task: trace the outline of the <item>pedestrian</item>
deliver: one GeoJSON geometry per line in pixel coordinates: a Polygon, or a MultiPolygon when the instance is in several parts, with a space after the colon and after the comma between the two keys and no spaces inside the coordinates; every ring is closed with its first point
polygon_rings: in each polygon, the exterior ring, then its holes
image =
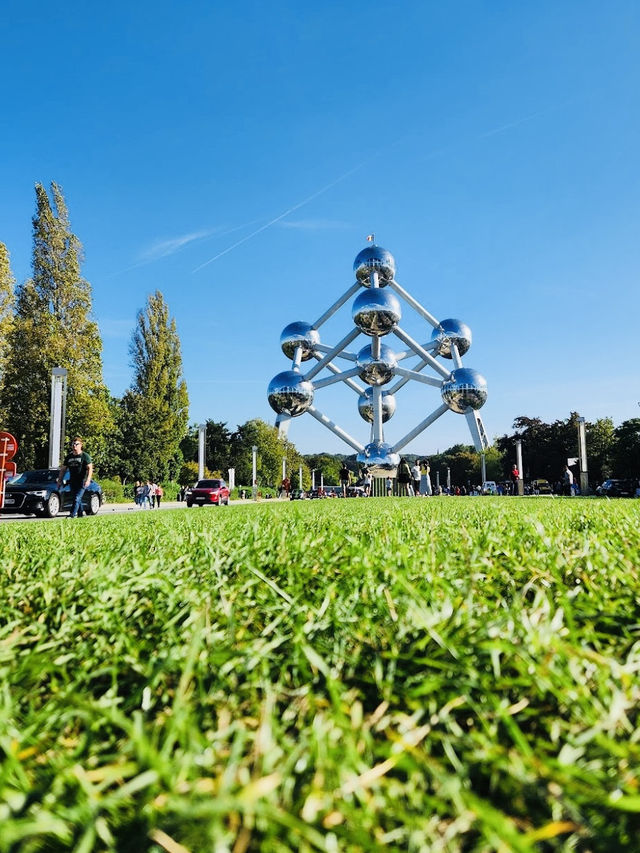
{"type": "Polygon", "coordinates": [[[156,501],[157,508],[160,508],[161,500],[163,496],[164,492],[162,486],[160,485],[156,485],[156,489],[155,493],[156,501]]]}
{"type": "Polygon", "coordinates": [[[143,484],[141,492],[141,502],[142,508],[146,510],[151,508],[150,500],[151,490],[151,483],[148,479],[145,484],[143,484]]]}
{"type": "Polygon", "coordinates": [[[510,476],[512,484],[512,494],[514,495],[518,494],[518,487],[519,479],[520,475],[516,464],[513,464],[510,476]]]}
{"type": "Polygon", "coordinates": [[[371,496],[371,490],[372,482],[371,477],[368,471],[366,471],[363,478],[364,494],[365,498],[371,496]]]}
{"type": "Polygon", "coordinates": [[[62,486],[64,475],[68,471],[73,502],[70,517],[82,517],[84,513],[82,499],[85,491],[91,483],[93,468],[91,457],[83,449],[83,440],[76,436],[71,443],[71,449],[65,458],[63,463],[60,467],[57,481],[58,489],[62,486]]]}
{"type": "Polygon", "coordinates": [[[387,496],[392,496],[393,492],[393,483],[392,478],[388,475],[385,482],[386,486],[386,490],[387,496]]]}
{"type": "Polygon", "coordinates": [[[397,481],[399,485],[399,494],[413,496],[413,488],[411,484],[412,477],[410,468],[406,459],[402,457],[398,466],[397,473],[397,481]]]}
{"type": "Polygon", "coordinates": [[[411,469],[412,484],[415,497],[416,496],[420,496],[421,476],[420,463],[417,459],[411,469]]]}
{"type": "Polygon", "coordinates": [[[574,477],[572,471],[567,464],[562,479],[562,488],[564,496],[573,497],[573,489],[574,477]]]}
{"type": "Polygon", "coordinates": [[[427,496],[432,496],[432,486],[430,478],[430,465],[429,460],[424,459],[422,465],[422,481],[424,485],[424,494],[427,496]]]}
{"type": "Polygon", "coordinates": [[[350,482],[350,471],[346,464],[343,464],[339,472],[339,476],[340,482],[342,489],[342,494],[345,499],[348,495],[348,489],[350,482]]]}

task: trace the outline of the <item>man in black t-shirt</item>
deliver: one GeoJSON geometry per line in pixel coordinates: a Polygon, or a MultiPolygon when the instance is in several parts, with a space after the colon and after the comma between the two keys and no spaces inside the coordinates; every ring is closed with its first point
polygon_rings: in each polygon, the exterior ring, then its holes
{"type": "Polygon", "coordinates": [[[82,448],[82,440],[77,437],[72,441],[71,448],[60,468],[57,482],[58,488],[62,486],[64,474],[69,470],[70,483],[73,502],[71,513],[71,517],[82,517],[84,513],[82,498],[91,481],[93,469],[91,458],[82,448]]]}

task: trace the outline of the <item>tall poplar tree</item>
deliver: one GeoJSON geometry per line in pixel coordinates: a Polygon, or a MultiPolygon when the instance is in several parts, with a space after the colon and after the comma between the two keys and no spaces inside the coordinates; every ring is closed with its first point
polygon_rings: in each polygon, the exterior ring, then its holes
{"type": "Polygon", "coordinates": [[[4,364],[8,350],[8,337],[13,324],[14,282],[10,267],[9,252],[4,244],[0,242],[0,385],[1,387],[4,368],[4,364]]]}
{"type": "Polygon", "coordinates": [[[122,398],[122,417],[120,426],[126,450],[127,464],[122,476],[162,479],[176,475],[181,458],[179,446],[187,430],[189,400],[186,383],[182,374],[181,344],[174,319],[170,317],[168,307],[160,291],[149,296],[145,308],[138,313],[136,327],[133,333],[130,348],[134,378],[132,385],[122,398]]]}
{"type": "Polygon", "coordinates": [[[91,318],[92,301],[91,286],[81,275],[82,247],[77,237],[71,232],[67,208],[60,187],[51,183],[52,202],[42,184],[36,184],[36,213],[33,219],[33,277],[17,288],[13,324],[8,336],[8,351],[0,397],[0,407],[7,427],[19,440],[18,465],[22,469],[47,465],[48,456],[51,373],[52,367],[62,367],[68,370],[66,433],[83,435],[87,448],[99,465],[113,422],[108,402],[109,396],[102,378],[102,344],[97,325],[91,318]]]}

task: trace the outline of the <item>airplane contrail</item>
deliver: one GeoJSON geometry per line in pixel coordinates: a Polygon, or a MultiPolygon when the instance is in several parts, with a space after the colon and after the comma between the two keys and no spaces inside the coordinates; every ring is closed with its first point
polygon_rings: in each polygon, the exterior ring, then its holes
{"type": "Polygon", "coordinates": [[[377,152],[338,177],[298,203],[289,208],[260,227],[198,266],[191,271],[195,273],[212,263],[221,257],[254,237],[295,211],[307,204],[339,183],[366,165],[371,160],[381,152],[377,152]]]}

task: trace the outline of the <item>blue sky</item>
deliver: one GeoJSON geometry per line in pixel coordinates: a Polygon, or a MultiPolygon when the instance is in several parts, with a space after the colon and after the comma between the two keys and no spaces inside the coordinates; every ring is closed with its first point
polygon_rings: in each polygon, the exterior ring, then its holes
{"type": "MultiPolygon", "coordinates": [[[[7,0],[3,3],[0,232],[19,282],[29,276],[35,181],[62,185],[74,230],[86,250],[83,273],[93,286],[94,310],[104,341],[104,378],[114,395],[131,384],[128,345],[137,312],[155,288],[162,290],[181,336],[192,423],[212,418],[234,427],[252,417],[275,418],[265,399],[269,379],[290,365],[278,347],[281,330],[292,320],[316,320],[353,282],[352,264],[370,232],[395,255],[398,282],[438,318],[457,317],[472,327],[473,344],[463,363],[480,371],[488,381],[489,399],[481,413],[490,438],[508,432],[519,415],[563,420],[574,409],[590,420],[611,415],[615,423],[640,415],[638,365],[640,179],[640,6],[635,2],[372,2],[129,2],[56,4],[7,0]]],[[[438,390],[413,383],[398,395],[398,412],[384,430],[395,441],[440,404],[438,390]]],[[[317,391],[315,405],[363,443],[369,439],[352,391],[317,391]]],[[[409,448],[424,455],[470,439],[464,417],[448,412],[409,448]]],[[[292,422],[289,436],[302,452],[349,450],[307,414],[292,422]]],[[[323,342],[336,343],[352,326],[348,307],[323,329],[323,342]]],[[[402,326],[425,341],[432,330],[406,310],[402,326]]]]}

